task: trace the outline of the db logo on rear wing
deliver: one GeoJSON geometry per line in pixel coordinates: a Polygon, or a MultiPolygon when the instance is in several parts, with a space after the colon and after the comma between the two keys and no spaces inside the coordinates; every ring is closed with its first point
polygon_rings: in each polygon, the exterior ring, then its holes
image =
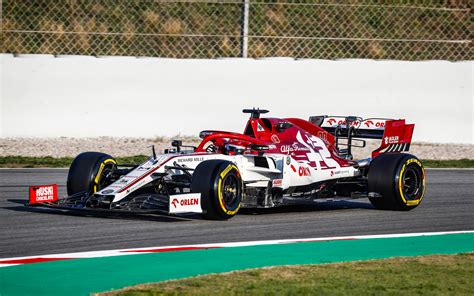
{"type": "Polygon", "coordinates": [[[54,202],[58,201],[58,193],[57,184],[52,184],[50,185],[30,186],[29,189],[29,203],[32,204],[45,203],[50,202],[54,202]]]}

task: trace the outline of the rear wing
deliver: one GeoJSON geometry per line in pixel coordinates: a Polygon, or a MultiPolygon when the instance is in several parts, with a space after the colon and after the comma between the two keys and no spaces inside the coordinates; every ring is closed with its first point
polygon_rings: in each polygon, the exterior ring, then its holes
{"type": "Polygon", "coordinates": [[[347,143],[342,145],[348,146],[346,150],[341,150],[351,157],[351,150],[353,139],[382,139],[380,147],[372,152],[372,157],[376,157],[379,153],[394,152],[405,152],[409,150],[410,145],[414,129],[414,124],[406,124],[404,119],[371,118],[365,119],[353,116],[331,116],[323,115],[321,116],[311,116],[309,119],[310,122],[320,127],[331,134],[336,137],[336,145],[337,147],[340,139],[347,139],[347,143]]]}

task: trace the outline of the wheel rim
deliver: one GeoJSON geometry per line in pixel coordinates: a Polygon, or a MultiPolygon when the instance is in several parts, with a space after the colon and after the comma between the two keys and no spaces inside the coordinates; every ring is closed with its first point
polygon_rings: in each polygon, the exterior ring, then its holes
{"type": "Polygon", "coordinates": [[[402,180],[403,188],[403,193],[406,198],[412,200],[414,200],[418,198],[422,184],[422,178],[421,173],[417,169],[413,167],[409,167],[403,175],[403,182],[402,180]]]}
{"type": "Polygon", "coordinates": [[[224,179],[223,181],[222,192],[223,199],[226,205],[231,205],[237,200],[239,193],[239,188],[238,183],[239,183],[235,175],[227,175],[224,179]]]}

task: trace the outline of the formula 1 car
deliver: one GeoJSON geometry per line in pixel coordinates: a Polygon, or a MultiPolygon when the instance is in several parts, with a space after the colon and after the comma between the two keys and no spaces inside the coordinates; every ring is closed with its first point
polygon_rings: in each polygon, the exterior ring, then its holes
{"type": "Polygon", "coordinates": [[[425,173],[422,163],[415,156],[404,153],[409,149],[414,127],[401,119],[396,120],[376,118],[364,119],[352,116],[313,116],[306,120],[294,118],[260,118],[269,111],[254,108],[242,110],[250,115],[243,134],[239,133],[211,130],[202,131],[199,135],[202,140],[198,147],[184,146],[178,139],[172,142],[173,148],[165,150],[163,154],[157,155],[154,149],[148,160],[138,165],[120,165],[112,156],[97,152],[84,152],[75,158],[70,168],[67,181],[67,197],[45,204],[49,206],[70,209],[105,209],[113,211],[152,212],[171,214],[202,213],[205,218],[223,220],[231,218],[242,208],[269,208],[291,204],[312,203],[320,199],[349,198],[347,199],[368,198],[376,209],[393,210],[410,210],[420,205],[425,191],[425,173]],[[373,151],[370,158],[353,160],[352,148],[366,146],[366,139],[381,139],[380,147],[373,151]]]}

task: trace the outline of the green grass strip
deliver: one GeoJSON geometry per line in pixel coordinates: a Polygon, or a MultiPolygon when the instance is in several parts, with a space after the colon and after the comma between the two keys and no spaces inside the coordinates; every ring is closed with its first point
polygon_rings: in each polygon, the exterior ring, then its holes
{"type": "Polygon", "coordinates": [[[32,264],[0,268],[0,295],[86,295],[93,292],[109,291],[143,283],[149,283],[213,273],[218,273],[270,266],[331,263],[405,256],[415,256],[439,254],[452,254],[474,252],[474,233],[444,235],[336,241],[283,244],[173,252],[71,260],[32,264]]]}
{"type": "Polygon", "coordinates": [[[471,279],[474,273],[474,253],[453,255],[437,255],[351,262],[320,265],[302,265],[275,267],[209,275],[152,284],[144,284],[108,293],[100,294],[104,296],[119,295],[129,296],[142,295],[187,295],[197,296],[222,295],[379,295],[467,295],[472,296],[474,289],[474,283],[471,279]]]}
{"type": "MultiPolygon", "coordinates": [[[[0,156],[0,167],[7,168],[68,168],[74,159],[71,157],[63,157],[59,158],[49,157],[36,157],[14,156],[0,156]]],[[[474,168],[474,159],[462,159],[458,160],[423,160],[424,166],[428,168],[474,168]]],[[[141,163],[146,160],[149,156],[141,155],[135,155],[137,156],[117,157],[118,164],[136,164],[141,163]]]]}
{"type": "Polygon", "coordinates": [[[459,160],[424,160],[422,161],[424,166],[428,168],[474,168],[474,159],[461,159],[459,160]]]}

